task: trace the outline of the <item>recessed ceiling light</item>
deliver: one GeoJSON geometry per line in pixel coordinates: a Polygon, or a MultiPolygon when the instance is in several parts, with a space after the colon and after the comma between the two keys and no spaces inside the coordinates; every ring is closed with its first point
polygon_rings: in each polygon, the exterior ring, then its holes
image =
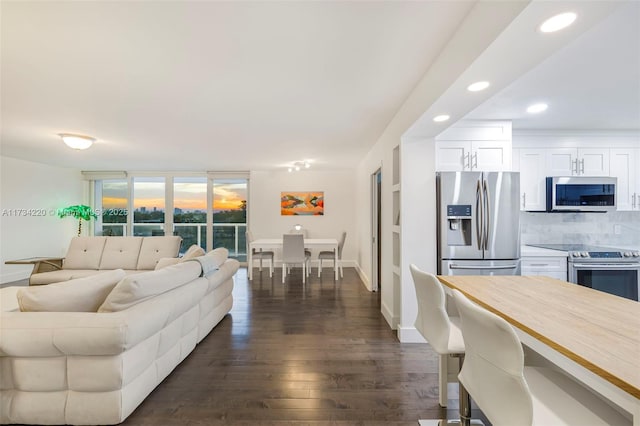
{"type": "Polygon", "coordinates": [[[548,105],[544,103],[538,103],[536,104],[530,105],[527,109],[528,114],[529,113],[539,113],[545,111],[548,107],[548,105]]]}
{"type": "Polygon", "coordinates": [[[486,81],[480,81],[472,84],[467,87],[467,90],[474,92],[481,91],[489,87],[490,83],[486,81]]]}
{"type": "Polygon", "coordinates": [[[439,115],[433,118],[434,123],[435,122],[443,122],[449,120],[450,116],[448,115],[439,115]]]}
{"type": "Polygon", "coordinates": [[[573,23],[577,17],[576,13],[570,12],[560,14],[556,15],[548,19],[541,24],[539,28],[541,32],[545,33],[549,33],[558,31],[563,29],[567,27],[573,23]]]}

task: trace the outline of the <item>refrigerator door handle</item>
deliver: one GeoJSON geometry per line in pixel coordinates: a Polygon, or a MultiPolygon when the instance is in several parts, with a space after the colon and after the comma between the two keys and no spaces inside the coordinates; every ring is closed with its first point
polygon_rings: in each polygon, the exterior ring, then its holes
{"type": "Polygon", "coordinates": [[[482,250],[484,242],[483,239],[483,233],[481,227],[483,223],[483,205],[484,201],[482,195],[482,191],[481,187],[480,180],[478,180],[476,190],[475,222],[478,250],[482,250]]]}
{"type": "Polygon", "coordinates": [[[491,216],[490,201],[490,195],[487,180],[483,180],[484,204],[483,212],[484,218],[484,244],[483,249],[487,251],[489,238],[491,221],[490,214],[491,216]]]}
{"type": "Polygon", "coordinates": [[[515,269],[519,266],[517,265],[512,265],[490,266],[466,266],[454,264],[453,263],[449,265],[450,270],[451,269],[470,270],[484,270],[507,269],[515,269]]]}

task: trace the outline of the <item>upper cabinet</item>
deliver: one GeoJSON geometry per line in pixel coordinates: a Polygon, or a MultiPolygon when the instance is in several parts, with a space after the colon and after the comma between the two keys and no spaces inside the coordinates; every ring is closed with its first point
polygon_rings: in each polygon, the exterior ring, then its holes
{"type": "Polygon", "coordinates": [[[617,210],[640,210],[640,170],[640,149],[638,149],[638,135],[600,132],[592,134],[587,133],[573,134],[559,131],[556,135],[548,131],[541,134],[533,133],[517,134],[514,143],[513,157],[514,171],[520,171],[521,203],[521,210],[534,211],[544,211],[546,206],[546,177],[553,176],[611,176],[617,178],[617,210]]]}
{"type": "Polygon", "coordinates": [[[503,121],[463,121],[446,130],[436,137],[436,171],[506,171],[511,170],[512,153],[511,146],[511,123],[503,121]]]}
{"type": "Polygon", "coordinates": [[[543,211],[546,207],[546,189],[545,178],[547,174],[546,163],[546,150],[542,149],[517,149],[518,158],[514,159],[514,163],[518,164],[518,168],[513,170],[520,171],[520,202],[521,210],[532,211],[543,211]]]}
{"type": "Polygon", "coordinates": [[[547,154],[548,176],[609,176],[609,148],[552,148],[547,150],[547,154]]]}
{"type": "Polygon", "coordinates": [[[640,149],[611,148],[610,151],[610,175],[617,178],[617,206],[618,210],[640,210],[640,173],[638,170],[640,167],[640,149]]]}

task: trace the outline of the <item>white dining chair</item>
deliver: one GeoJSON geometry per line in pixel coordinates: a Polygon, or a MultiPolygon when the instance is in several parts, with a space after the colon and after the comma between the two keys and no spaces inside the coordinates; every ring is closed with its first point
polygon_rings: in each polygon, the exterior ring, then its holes
{"type": "MultiPolygon", "coordinates": [[[[335,261],[335,255],[334,251],[328,250],[324,251],[321,251],[318,256],[318,277],[321,276],[323,260],[331,261],[335,261]]],[[[342,253],[346,238],[347,233],[343,232],[341,236],[340,240],[338,244],[338,264],[334,266],[339,268],[341,278],[343,278],[342,253]]]]}
{"type": "MultiPolygon", "coordinates": [[[[440,356],[440,362],[446,366],[447,357],[455,357],[459,359],[459,366],[464,361],[465,347],[459,325],[460,321],[459,317],[449,316],[446,309],[446,297],[443,286],[434,275],[420,270],[416,265],[410,264],[410,270],[414,283],[417,298],[418,312],[414,326],[440,356]]],[[[460,421],[464,420],[471,424],[471,402],[468,394],[459,381],[459,402],[460,421]]],[[[446,368],[444,374],[441,367],[440,372],[440,389],[446,389],[447,383],[446,368]]],[[[447,420],[422,420],[421,424],[437,424],[447,425],[447,420]]],[[[440,405],[446,406],[446,394],[444,398],[440,397],[440,405]]],[[[474,420],[472,424],[482,424],[474,420]]]]}
{"type": "MultiPolygon", "coordinates": [[[[269,260],[269,269],[270,277],[273,277],[274,261],[274,251],[263,251],[250,248],[250,244],[254,239],[251,231],[247,230],[245,235],[246,235],[247,252],[248,254],[250,249],[252,254],[252,259],[259,259],[259,271],[262,271],[262,265],[263,259],[269,260]]],[[[248,265],[248,267],[253,267],[253,265],[248,265]]]]}
{"type": "Polygon", "coordinates": [[[282,271],[282,281],[284,284],[288,269],[291,265],[300,264],[302,265],[302,282],[305,283],[305,280],[308,275],[310,256],[305,253],[304,246],[304,237],[300,234],[283,234],[283,248],[282,271]]]}
{"type": "Polygon", "coordinates": [[[539,426],[586,425],[593,426],[616,425],[632,425],[631,420],[626,418],[594,394],[564,374],[550,368],[524,366],[524,350],[515,331],[507,321],[472,302],[458,290],[453,290],[454,299],[461,318],[461,328],[465,344],[465,360],[459,376],[460,381],[493,426],[539,426]]]}
{"type": "MultiPolygon", "coordinates": [[[[289,234],[298,234],[303,235],[304,239],[308,238],[308,231],[300,226],[301,225],[296,225],[296,226],[288,231],[289,234]]],[[[311,251],[305,248],[305,254],[309,256],[311,256],[311,251]]]]}

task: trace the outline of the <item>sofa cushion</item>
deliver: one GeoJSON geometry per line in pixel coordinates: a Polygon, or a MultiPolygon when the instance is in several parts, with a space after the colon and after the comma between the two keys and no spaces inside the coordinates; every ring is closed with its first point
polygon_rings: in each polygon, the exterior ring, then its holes
{"type": "Polygon", "coordinates": [[[115,312],[123,310],[149,299],[155,296],[181,286],[195,279],[200,276],[202,270],[198,262],[184,262],[157,270],[127,276],[115,286],[102,305],[98,308],[98,312],[115,312]]]}
{"type": "Polygon", "coordinates": [[[17,297],[21,312],[96,312],[107,296],[112,290],[125,276],[125,272],[120,269],[98,273],[92,276],[43,286],[29,287],[20,289],[17,293],[17,297]]]}
{"type": "Polygon", "coordinates": [[[92,269],[96,270],[99,268],[100,262],[107,237],[94,237],[75,237],[71,240],[63,265],[63,269],[92,269]]]}
{"type": "Polygon", "coordinates": [[[136,269],[141,270],[153,270],[159,260],[164,257],[177,257],[182,239],[180,236],[165,236],[163,237],[145,237],[143,240],[136,269]]]}
{"type": "Polygon", "coordinates": [[[100,270],[111,269],[136,269],[143,239],[142,237],[126,237],[113,237],[107,238],[104,248],[99,268],[100,270]]]}
{"type": "Polygon", "coordinates": [[[179,258],[163,258],[158,261],[154,270],[158,270],[168,266],[174,265],[180,263],[181,259],[179,258]]]}
{"type": "Polygon", "coordinates": [[[82,278],[94,275],[101,272],[94,269],[61,269],[63,270],[52,271],[34,274],[30,276],[29,281],[30,285],[34,286],[61,282],[79,278],[82,278]]]}

